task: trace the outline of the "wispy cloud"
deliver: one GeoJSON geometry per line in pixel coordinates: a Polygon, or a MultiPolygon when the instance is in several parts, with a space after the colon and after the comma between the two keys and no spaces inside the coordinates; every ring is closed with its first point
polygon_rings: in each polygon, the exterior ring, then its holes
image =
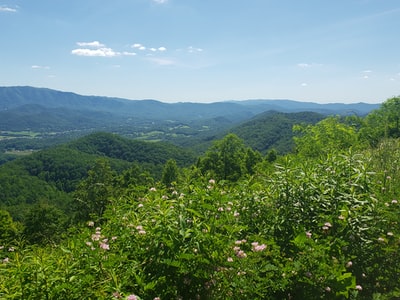
{"type": "Polygon", "coordinates": [[[196,53],[203,52],[203,49],[201,48],[197,48],[192,46],[188,46],[190,47],[187,47],[187,51],[190,53],[196,53]]]}
{"type": "Polygon", "coordinates": [[[17,9],[16,8],[8,7],[10,6],[0,5],[0,12],[9,12],[13,13],[17,12],[17,9]]]}
{"type": "Polygon", "coordinates": [[[167,58],[149,57],[148,60],[158,65],[162,66],[175,65],[176,63],[176,61],[172,59],[167,58]]]}
{"type": "Polygon", "coordinates": [[[299,63],[298,62],[297,67],[305,69],[306,68],[316,67],[320,67],[324,65],[317,63],[299,63]]]}
{"type": "Polygon", "coordinates": [[[32,65],[31,68],[34,69],[43,69],[48,70],[51,68],[48,66],[34,65],[32,65]]]}
{"type": "Polygon", "coordinates": [[[155,3],[160,4],[164,4],[168,2],[168,0],[151,0],[155,3]]]}
{"type": "Polygon", "coordinates": [[[111,48],[106,47],[105,45],[97,41],[92,41],[94,42],[77,42],[78,47],[79,46],[83,48],[72,49],[71,54],[79,56],[98,57],[107,57],[128,56],[134,56],[137,54],[133,52],[128,52],[126,51],[122,52],[116,51],[111,48]]]}

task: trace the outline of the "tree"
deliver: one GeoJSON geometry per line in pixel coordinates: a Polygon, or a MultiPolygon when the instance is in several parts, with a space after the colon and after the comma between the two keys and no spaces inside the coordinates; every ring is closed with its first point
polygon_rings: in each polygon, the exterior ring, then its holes
{"type": "MultiPolygon", "coordinates": [[[[204,157],[199,160],[198,166],[203,173],[210,173],[211,176],[215,176],[215,179],[236,181],[247,172],[246,165],[246,155],[247,149],[242,140],[234,134],[229,134],[221,140],[215,142],[211,149],[207,151],[204,157]]],[[[250,166],[252,162],[249,159],[250,166]]]]}
{"type": "Polygon", "coordinates": [[[113,190],[113,180],[114,176],[108,161],[104,159],[98,159],[94,166],[88,173],[88,177],[80,183],[75,193],[76,212],[78,218],[85,221],[91,218],[100,219],[104,212],[112,194],[113,190]]]}
{"type": "Polygon", "coordinates": [[[396,138],[400,137],[400,96],[398,97],[390,98],[383,103],[379,109],[373,111],[365,118],[365,122],[363,126],[360,131],[360,135],[361,139],[368,141],[372,146],[376,146],[382,138],[396,138]]]}
{"type": "Polygon", "coordinates": [[[16,237],[17,233],[17,227],[8,211],[2,210],[0,208],[0,245],[4,242],[9,242],[16,237]]]}
{"type": "Polygon", "coordinates": [[[303,156],[310,157],[315,157],[324,156],[333,151],[341,151],[346,150],[357,144],[357,134],[355,128],[340,122],[339,117],[329,117],[313,125],[308,125],[304,126],[300,125],[296,125],[292,128],[298,135],[294,137],[297,153],[303,156]]]}
{"type": "Polygon", "coordinates": [[[171,159],[167,161],[163,169],[162,178],[162,180],[161,180],[164,185],[168,187],[171,187],[174,182],[176,183],[178,180],[179,174],[179,170],[176,161],[172,159],[171,159]]]}
{"type": "Polygon", "coordinates": [[[61,234],[66,231],[66,219],[65,215],[61,210],[54,206],[46,203],[38,203],[33,206],[30,210],[26,217],[25,223],[25,227],[23,233],[27,241],[33,244],[56,243],[61,240],[61,234]]]}

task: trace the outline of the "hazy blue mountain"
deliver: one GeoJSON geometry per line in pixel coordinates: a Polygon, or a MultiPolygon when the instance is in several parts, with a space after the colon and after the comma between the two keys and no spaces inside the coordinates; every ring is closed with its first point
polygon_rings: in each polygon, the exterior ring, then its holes
{"type": "MultiPolygon", "coordinates": [[[[193,103],[189,102],[165,103],[155,100],[132,100],[108,97],[90,96],[84,96],[69,92],[65,92],[43,88],[16,86],[18,87],[0,87],[0,134],[0,149],[13,149],[17,150],[34,149],[41,149],[60,142],[95,131],[103,131],[117,133],[135,139],[158,141],[168,141],[181,146],[193,147],[197,145],[198,150],[205,149],[211,141],[238,125],[268,111],[284,113],[312,112],[324,115],[345,115],[354,114],[362,116],[379,107],[379,104],[368,104],[364,103],[346,104],[341,103],[325,104],[287,100],[259,100],[227,101],[211,103],[193,103]],[[8,132],[23,132],[25,131],[40,133],[39,138],[34,139],[16,135],[11,140],[8,132]]],[[[255,147],[263,151],[272,147],[287,149],[291,145],[276,145],[271,136],[262,138],[256,143],[257,136],[253,133],[261,134],[262,129],[241,128],[237,134],[242,135],[243,130],[252,141],[255,147]]],[[[290,126],[284,118],[265,114],[270,125],[264,125],[279,135],[277,131],[290,126]],[[272,124],[276,122],[274,130],[272,124]]]]}

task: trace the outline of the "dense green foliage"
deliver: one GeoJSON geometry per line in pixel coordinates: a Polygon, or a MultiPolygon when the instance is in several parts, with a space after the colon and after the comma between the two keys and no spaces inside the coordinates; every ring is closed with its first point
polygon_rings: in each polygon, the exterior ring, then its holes
{"type": "MultiPolygon", "coordinates": [[[[86,173],[73,187],[68,210],[63,210],[50,198],[35,202],[26,215],[22,225],[5,212],[7,204],[0,213],[3,233],[0,237],[0,298],[9,299],[395,299],[400,297],[399,215],[400,157],[400,140],[396,135],[396,117],[384,107],[398,100],[388,99],[382,110],[373,113],[389,121],[390,130],[374,131],[369,116],[361,120],[331,117],[310,125],[296,127],[295,152],[282,156],[270,151],[265,157],[247,146],[237,135],[229,134],[215,143],[198,160],[196,165],[181,165],[171,151],[159,165],[159,178],[155,177],[138,159],[130,159],[129,166],[118,165],[120,156],[129,157],[130,142],[102,134],[97,134],[64,148],[63,156],[68,155],[67,149],[95,159],[86,173]],[[375,133],[372,143],[366,137],[367,132],[375,133]]],[[[57,182],[51,175],[51,152],[44,152],[3,165],[11,175],[23,175],[45,181],[50,190],[56,191],[57,182]]]]}

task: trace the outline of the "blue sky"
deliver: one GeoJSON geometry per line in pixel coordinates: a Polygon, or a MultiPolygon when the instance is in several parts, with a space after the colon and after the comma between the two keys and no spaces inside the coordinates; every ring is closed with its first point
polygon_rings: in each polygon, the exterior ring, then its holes
{"type": "Polygon", "coordinates": [[[163,0],[116,0],[112,1],[76,0],[0,0],[0,86],[28,85],[74,92],[86,95],[96,95],[137,99],[155,99],[165,102],[208,102],[251,99],[289,99],[322,103],[333,102],[359,102],[380,103],[391,97],[400,95],[400,0],[163,0]]]}

